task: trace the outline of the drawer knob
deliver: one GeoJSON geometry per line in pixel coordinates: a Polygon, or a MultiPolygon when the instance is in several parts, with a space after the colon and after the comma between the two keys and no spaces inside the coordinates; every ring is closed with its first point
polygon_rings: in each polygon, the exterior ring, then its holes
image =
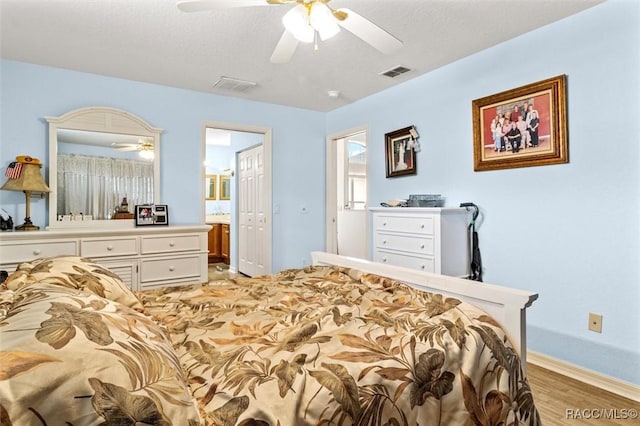
{"type": "Polygon", "coordinates": [[[387,262],[387,258],[385,257],[382,259],[385,264],[387,262]]]}
{"type": "Polygon", "coordinates": [[[421,266],[422,271],[423,270],[425,269],[425,265],[423,263],[421,266]]]}
{"type": "Polygon", "coordinates": [[[33,249],[33,254],[35,255],[39,255],[41,252],[41,250],[39,249],[35,249],[34,251],[33,249]]]}
{"type": "Polygon", "coordinates": [[[424,243],[423,245],[422,243],[420,246],[420,249],[424,249],[425,247],[424,243]]]}
{"type": "Polygon", "coordinates": [[[425,225],[423,224],[421,224],[420,228],[423,229],[425,228],[425,225]]]}
{"type": "Polygon", "coordinates": [[[388,244],[387,243],[387,240],[383,240],[382,243],[384,245],[388,244]]]}
{"type": "Polygon", "coordinates": [[[175,246],[175,242],[171,241],[169,244],[170,247],[174,247],[175,246]]]}
{"type": "Polygon", "coordinates": [[[107,245],[107,250],[110,251],[114,250],[113,249],[113,246],[109,245],[108,247],[107,245]]]}
{"type": "Polygon", "coordinates": [[[170,266],[169,269],[169,271],[173,272],[174,270],[175,272],[175,266],[170,266]]]}
{"type": "Polygon", "coordinates": [[[387,226],[387,222],[383,222],[382,225],[383,226],[387,226]]]}

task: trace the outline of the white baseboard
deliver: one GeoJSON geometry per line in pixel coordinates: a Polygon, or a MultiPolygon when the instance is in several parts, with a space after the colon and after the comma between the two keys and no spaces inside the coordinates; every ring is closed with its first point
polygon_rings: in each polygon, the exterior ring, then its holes
{"type": "Polygon", "coordinates": [[[588,384],[635,401],[640,403],[640,386],[587,369],[566,362],[552,357],[531,351],[527,351],[527,362],[588,384]]]}

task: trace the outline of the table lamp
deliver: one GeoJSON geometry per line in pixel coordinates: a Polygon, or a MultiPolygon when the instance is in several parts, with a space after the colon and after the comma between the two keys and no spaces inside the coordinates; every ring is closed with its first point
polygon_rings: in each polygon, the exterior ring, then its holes
{"type": "Polygon", "coordinates": [[[15,231],[35,231],[41,228],[32,224],[30,217],[30,205],[31,197],[33,192],[39,193],[42,198],[45,192],[50,192],[49,188],[44,181],[40,171],[41,165],[38,159],[27,156],[18,156],[15,162],[11,163],[8,168],[6,174],[9,178],[6,183],[2,186],[1,190],[23,191],[26,198],[26,204],[25,223],[15,227],[15,231]]]}

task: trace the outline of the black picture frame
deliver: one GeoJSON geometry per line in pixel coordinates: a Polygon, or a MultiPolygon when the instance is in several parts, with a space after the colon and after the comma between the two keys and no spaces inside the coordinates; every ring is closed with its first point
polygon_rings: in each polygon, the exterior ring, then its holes
{"type": "Polygon", "coordinates": [[[136,205],[134,211],[135,226],[169,226],[168,205],[160,204],[156,204],[154,205],[136,205]]]}
{"type": "Polygon", "coordinates": [[[414,126],[411,126],[391,132],[385,134],[385,150],[386,178],[407,175],[412,175],[417,173],[416,162],[416,153],[412,143],[413,140],[411,132],[414,126]]]}

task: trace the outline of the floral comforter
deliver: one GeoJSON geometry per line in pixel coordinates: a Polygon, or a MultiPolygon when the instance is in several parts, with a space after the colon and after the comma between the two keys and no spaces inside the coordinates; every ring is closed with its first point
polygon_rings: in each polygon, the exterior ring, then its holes
{"type": "Polygon", "coordinates": [[[239,278],[196,286],[166,288],[138,293],[147,312],[167,330],[203,419],[207,425],[468,425],[512,425],[540,423],[529,386],[522,372],[519,357],[499,326],[479,309],[455,299],[418,291],[396,281],[343,268],[311,267],[301,270],[287,270],[275,275],[255,278],[239,278]]]}

